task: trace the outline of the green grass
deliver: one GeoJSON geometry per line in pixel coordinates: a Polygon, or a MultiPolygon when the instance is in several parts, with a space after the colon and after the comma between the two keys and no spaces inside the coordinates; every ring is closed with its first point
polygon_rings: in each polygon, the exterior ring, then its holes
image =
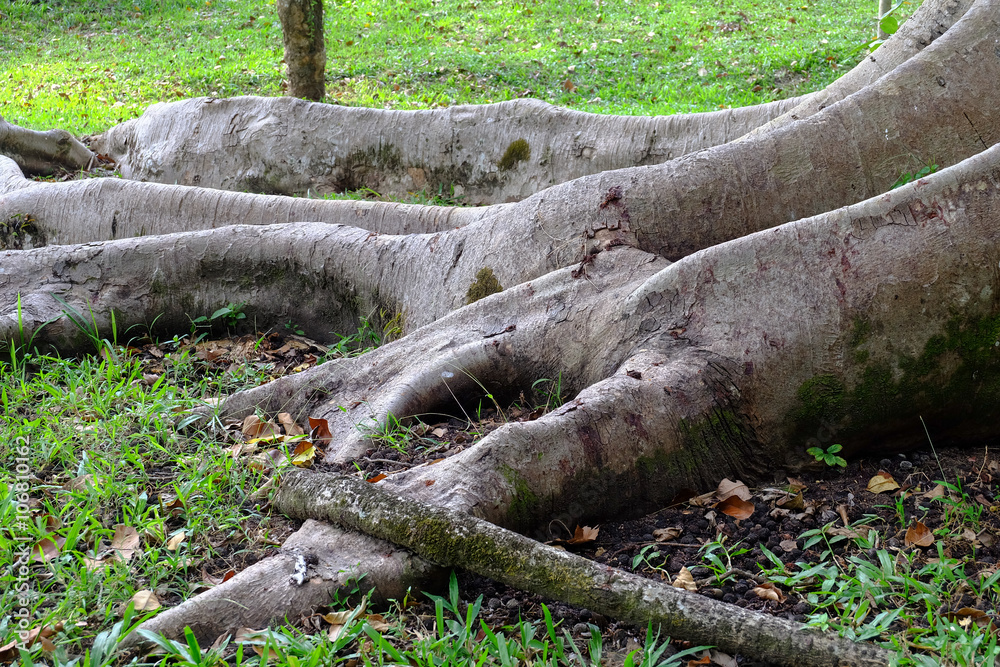
{"type": "MultiPolygon", "coordinates": [[[[854,48],[872,37],[875,2],[735,0],[727,3],[572,0],[557,2],[493,0],[327,1],[328,101],[340,104],[405,109],[506,100],[527,96],[578,109],[604,113],[651,114],[698,111],[760,103],[824,87],[862,56],[854,48]]],[[[273,1],[199,0],[16,0],[0,10],[0,114],[11,122],[38,129],[62,127],[76,133],[93,133],[140,114],[150,104],[194,96],[281,95],[281,36],[273,1]]]]}

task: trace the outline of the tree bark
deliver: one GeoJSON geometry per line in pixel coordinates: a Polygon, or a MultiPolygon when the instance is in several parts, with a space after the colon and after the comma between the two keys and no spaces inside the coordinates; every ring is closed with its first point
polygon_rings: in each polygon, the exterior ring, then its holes
{"type": "Polygon", "coordinates": [[[843,83],[796,103],[703,117],[694,121],[601,119],[527,102],[429,112],[335,111],[302,101],[246,99],[160,105],[94,141],[122,163],[125,175],[182,185],[113,180],[54,184],[28,182],[11,160],[0,160],[0,241],[0,335],[9,340],[36,331],[36,341],[69,349],[90,343],[64,316],[61,300],[89,317],[97,335],[147,322],[174,329],[229,302],[243,302],[258,324],[294,320],[315,337],[353,330],[369,314],[404,322],[405,337],[360,358],[338,360],[228,397],[221,412],[239,416],[258,409],[327,419],[335,436],[326,459],[338,464],[363,454],[372,444],[357,427],[457,409],[484,394],[514,398],[539,378],[560,378],[571,400],[536,421],[509,423],[439,464],[392,475],[379,485],[396,493],[527,532],[557,516],[566,523],[655,509],[680,489],[712,487],[723,475],[762,476],[801,464],[807,447],[835,436],[849,453],[915,444],[924,438],[916,417],[923,414],[939,439],[966,440],[992,434],[1000,411],[1000,241],[995,212],[1000,201],[1000,91],[979,82],[1000,78],[998,0],[932,1],[843,83]],[[483,201],[519,201],[472,209],[301,199],[210,190],[203,186],[288,192],[302,187],[333,191],[372,176],[389,189],[453,182],[483,201]],[[932,163],[942,171],[887,193],[899,176],[932,163]],[[313,130],[335,118],[345,129],[324,135],[313,130]]]}
{"type": "Polygon", "coordinates": [[[289,81],[288,93],[294,97],[317,101],[322,100],[325,96],[325,69],[326,59],[323,11],[323,0],[277,0],[277,9],[282,27],[285,54],[284,59],[288,69],[289,81]]]}
{"type": "Polygon", "coordinates": [[[23,173],[35,175],[49,175],[61,170],[71,171],[88,169],[96,159],[96,155],[86,146],[66,131],[55,129],[43,132],[19,127],[0,118],[0,153],[13,159],[23,173]]]}

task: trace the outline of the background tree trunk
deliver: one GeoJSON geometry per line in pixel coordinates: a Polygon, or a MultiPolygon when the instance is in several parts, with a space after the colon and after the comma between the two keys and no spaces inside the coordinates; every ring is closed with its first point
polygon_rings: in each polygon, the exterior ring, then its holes
{"type": "Polygon", "coordinates": [[[277,0],[277,9],[282,27],[285,54],[284,59],[288,69],[289,83],[288,91],[291,96],[316,101],[322,100],[325,96],[325,70],[326,58],[323,13],[323,0],[277,0]]]}

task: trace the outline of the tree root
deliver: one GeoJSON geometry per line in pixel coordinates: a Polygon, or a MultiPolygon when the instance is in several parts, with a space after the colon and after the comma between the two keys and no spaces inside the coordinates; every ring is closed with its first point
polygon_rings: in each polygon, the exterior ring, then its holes
{"type": "Polygon", "coordinates": [[[24,128],[14,125],[0,118],[0,155],[5,155],[13,159],[24,173],[40,175],[48,175],[60,170],[72,171],[89,169],[96,157],[90,149],[66,131],[55,129],[43,132],[24,128]]]}
{"type": "MultiPolygon", "coordinates": [[[[392,599],[402,599],[410,587],[424,587],[439,574],[436,568],[424,560],[381,540],[354,532],[345,532],[325,523],[307,520],[300,529],[286,540],[279,554],[258,562],[226,581],[144,622],[140,628],[172,638],[181,638],[185,627],[191,627],[201,646],[209,646],[220,636],[231,634],[242,628],[258,629],[286,622],[293,622],[338,599],[346,599],[356,590],[372,592],[374,601],[384,603],[392,599]]],[[[148,642],[134,631],[123,641],[123,649],[149,647],[148,642]]]]}
{"type": "Polygon", "coordinates": [[[640,625],[651,624],[675,639],[717,646],[723,650],[782,665],[843,666],[886,665],[890,655],[883,649],[823,633],[794,622],[755,613],[617,570],[542,544],[467,515],[382,492],[377,485],[345,476],[294,471],[285,476],[273,507],[292,517],[321,519],[393,542],[442,567],[459,567],[530,592],[640,625]]]}

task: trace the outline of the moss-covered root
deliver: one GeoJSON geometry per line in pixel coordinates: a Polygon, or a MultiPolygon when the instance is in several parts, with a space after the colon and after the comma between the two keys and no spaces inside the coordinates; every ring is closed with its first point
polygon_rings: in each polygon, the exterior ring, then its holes
{"type": "Polygon", "coordinates": [[[612,617],[643,625],[650,621],[673,638],[718,646],[723,650],[782,665],[843,666],[886,665],[890,655],[881,648],[818,632],[796,623],[754,613],[608,567],[534,541],[474,517],[383,492],[378,486],[355,478],[295,470],[284,477],[273,507],[294,518],[326,520],[398,544],[440,566],[459,567],[527,591],[584,607],[612,617]]]}

